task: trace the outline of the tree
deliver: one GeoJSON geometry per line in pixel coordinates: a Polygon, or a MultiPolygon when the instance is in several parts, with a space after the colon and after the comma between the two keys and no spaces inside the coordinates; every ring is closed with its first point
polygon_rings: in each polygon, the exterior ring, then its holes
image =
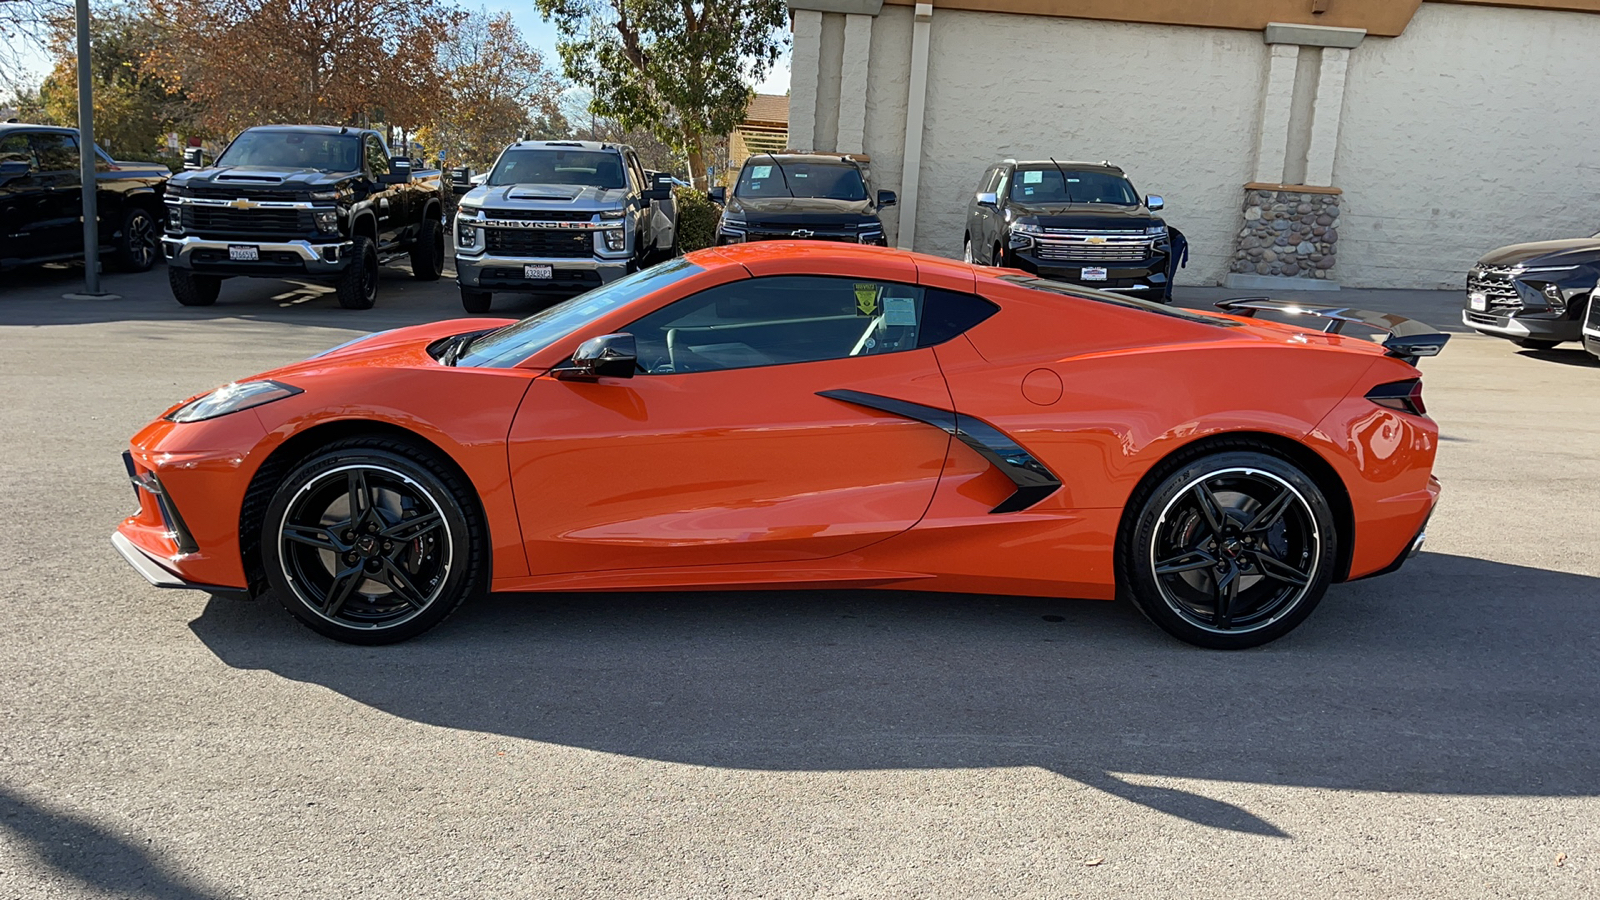
{"type": "MultiPolygon", "coordinates": [[[[93,40],[90,65],[94,91],[95,133],[96,141],[115,155],[149,154],[161,148],[169,131],[190,131],[194,113],[183,95],[150,71],[147,61],[163,38],[149,18],[125,6],[97,10],[91,24],[93,40]]],[[[77,64],[74,20],[57,21],[49,47],[56,65],[37,90],[44,121],[65,125],[77,125],[77,64]]]]}
{"type": "Polygon", "coordinates": [[[0,81],[12,86],[14,93],[20,96],[23,92],[19,82],[23,75],[27,51],[44,47],[50,37],[52,23],[71,16],[72,4],[66,0],[0,0],[0,81]]]}
{"type": "Polygon", "coordinates": [[[707,139],[728,134],[741,122],[753,91],[748,85],[759,82],[775,62],[787,38],[780,33],[786,22],[785,0],[537,0],[541,14],[555,22],[561,34],[557,44],[566,76],[592,91],[591,107],[596,114],[615,119],[624,129],[646,128],[686,157],[697,187],[705,184],[705,147],[707,139]]]}
{"type": "Polygon", "coordinates": [[[409,129],[423,124],[442,99],[436,66],[439,37],[452,27],[458,15],[438,0],[150,0],[151,10],[166,39],[151,57],[161,73],[206,111],[201,124],[220,132],[273,121],[315,124],[369,125],[378,122],[409,129]]]}
{"type": "Polygon", "coordinates": [[[444,99],[429,131],[431,149],[435,143],[452,157],[482,165],[492,161],[504,146],[538,130],[540,136],[563,136],[567,126],[559,107],[562,84],[546,66],[542,55],[526,43],[508,12],[491,17],[481,11],[462,15],[440,47],[438,65],[442,72],[444,99]]]}

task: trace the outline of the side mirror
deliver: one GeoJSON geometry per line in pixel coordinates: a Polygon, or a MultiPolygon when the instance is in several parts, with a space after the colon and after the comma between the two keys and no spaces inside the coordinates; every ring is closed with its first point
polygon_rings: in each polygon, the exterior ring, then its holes
{"type": "Polygon", "coordinates": [[[878,207],[883,208],[897,205],[897,196],[896,192],[888,190],[879,190],[877,193],[877,203],[878,207]]]}
{"type": "Polygon", "coordinates": [[[711,201],[720,205],[725,205],[726,201],[726,188],[722,186],[712,187],[708,192],[708,196],[711,201]]]}
{"type": "Polygon", "coordinates": [[[657,201],[670,198],[672,193],[672,177],[669,173],[652,172],[652,186],[645,191],[643,196],[646,200],[657,201]]]}
{"type": "Polygon", "coordinates": [[[449,174],[452,192],[458,195],[467,193],[475,187],[472,181],[473,173],[472,167],[464,166],[451,168],[449,174]]]}
{"type": "Polygon", "coordinates": [[[378,181],[383,184],[405,184],[411,182],[412,162],[409,157],[391,157],[390,162],[390,172],[379,177],[378,181]]]}
{"type": "Polygon", "coordinates": [[[632,378],[637,368],[636,340],[630,333],[615,333],[592,338],[580,345],[569,362],[555,368],[554,373],[559,379],[591,381],[601,377],[632,378]]]}
{"type": "Polygon", "coordinates": [[[200,147],[188,147],[183,152],[183,168],[186,170],[196,170],[204,167],[204,150],[200,147]]]}
{"type": "Polygon", "coordinates": [[[976,195],[977,202],[980,207],[997,208],[998,202],[997,194],[990,192],[981,192],[976,195]]]}
{"type": "Polygon", "coordinates": [[[1149,210],[1153,212],[1163,209],[1165,205],[1162,197],[1158,195],[1149,195],[1146,201],[1146,205],[1149,210]]]}
{"type": "Polygon", "coordinates": [[[11,179],[24,176],[30,173],[30,164],[23,160],[6,160],[0,162],[0,179],[11,179]]]}

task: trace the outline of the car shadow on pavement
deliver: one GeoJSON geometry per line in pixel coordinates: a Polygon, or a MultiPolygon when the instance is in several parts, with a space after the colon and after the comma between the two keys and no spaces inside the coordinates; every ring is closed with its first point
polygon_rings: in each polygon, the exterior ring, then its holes
{"type": "Polygon", "coordinates": [[[1547,350],[1519,350],[1517,355],[1537,360],[1557,363],[1584,368],[1600,368],[1600,359],[1589,353],[1581,347],[1573,348],[1559,348],[1547,350]]]}
{"type": "Polygon", "coordinates": [[[169,871],[146,849],[85,819],[65,812],[50,810],[0,785],[0,835],[15,847],[31,854],[58,873],[106,895],[118,897],[146,896],[175,900],[210,900],[218,896],[188,882],[181,875],[169,871]]]}
{"type": "Polygon", "coordinates": [[[1600,762],[1592,729],[1600,711],[1600,668],[1593,665],[1600,628],[1600,578],[1425,553],[1392,576],[1335,587],[1307,624],[1271,646],[1238,653],[1208,652],[1173,642],[1124,605],[1084,601],[915,593],[776,592],[495,596],[470,606],[433,633],[399,646],[367,648],[337,645],[294,625],[273,601],[251,604],[214,598],[190,627],[225,664],[325,686],[359,703],[418,722],[670,762],[753,770],[929,769],[1034,766],[1184,820],[1231,831],[1289,836],[1258,814],[1209,796],[1207,786],[1150,783],[1178,779],[1380,792],[1557,796],[1600,795],[1600,762]]]}

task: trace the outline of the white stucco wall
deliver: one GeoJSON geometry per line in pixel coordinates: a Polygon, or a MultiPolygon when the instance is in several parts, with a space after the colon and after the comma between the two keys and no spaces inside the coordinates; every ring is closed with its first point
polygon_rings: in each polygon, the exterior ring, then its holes
{"type": "MultiPolygon", "coordinates": [[[[868,82],[864,150],[872,159],[871,168],[875,188],[900,191],[903,168],[903,155],[909,81],[913,11],[911,7],[885,5],[873,24],[868,82]]],[[[898,232],[899,207],[891,207],[881,215],[891,247],[898,232]]]]}
{"type": "Polygon", "coordinates": [[[938,10],[932,22],[927,120],[916,249],[955,257],[961,252],[967,202],[986,166],[1005,157],[1107,160],[1124,167],[1140,192],[1161,194],[1167,201],[1166,219],[1191,239],[1191,260],[1179,283],[1214,284],[1225,274],[1233,252],[1245,182],[1251,181],[1261,89],[1269,48],[1257,33],[938,10]]]}
{"type": "Polygon", "coordinates": [[[1393,39],[1369,38],[1351,53],[1333,183],[1345,190],[1339,242],[1338,281],[1345,286],[1428,288],[1463,286],[1467,269],[1485,251],[1508,243],[1592,234],[1600,228],[1600,36],[1600,15],[1425,2],[1403,35],[1393,39]]]}

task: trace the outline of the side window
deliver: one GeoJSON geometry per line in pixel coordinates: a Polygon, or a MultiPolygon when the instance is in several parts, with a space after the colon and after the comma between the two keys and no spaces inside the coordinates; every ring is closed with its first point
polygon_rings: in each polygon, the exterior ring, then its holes
{"type": "Polygon", "coordinates": [[[37,171],[38,165],[33,153],[27,132],[14,132],[0,137],[0,162],[26,162],[32,170],[37,171]]]}
{"type": "Polygon", "coordinates": [[[985,172],[978,188],[977,193],[993,192],[996,181],[996,177],[999,171],[998,167],[992,167],[985,172]]]}
{"type": "Polygon", "coordinates": [[[1003,205],[1007,198],[1008,184],[1008,169],[1004,166],[1000,166],[996,172],[996,181],[992,192],[995,193],[1000,203],[1003,205]]]}
{"type": "Polygon", "coordinates": [[[57,172],[76,171],[78,167],[78,156],[77,141],[74,136],[60,133],[40,132],[32,134],[32,142],[40,172],[57,172]]]}
{"type": "Polygon", "coordinates": [[[636,337],[640,367],[650,374],[670,374],[780,365],[898,352],[923,346],[920,339],[925,289],[915,286],[874,280],[810,276],[779,276],[743,280],[699,292],[644,317],[625,329],[636,337]]]}
{"type": "Polygon", "coordinates": [[[390,169],[389,159],[382,143],[376,136],[368,135],[365,139],[367,158],[367,175],[374,180],[389,173],[390,169]]]}
{"type": "Polygon", "coordinates": [[[977,296],[934,288],[926,289],[918,328],[917,347],[931,347],[946,342],[982,322],[997,312],[998,308],[995,304],[977,296]]]}

